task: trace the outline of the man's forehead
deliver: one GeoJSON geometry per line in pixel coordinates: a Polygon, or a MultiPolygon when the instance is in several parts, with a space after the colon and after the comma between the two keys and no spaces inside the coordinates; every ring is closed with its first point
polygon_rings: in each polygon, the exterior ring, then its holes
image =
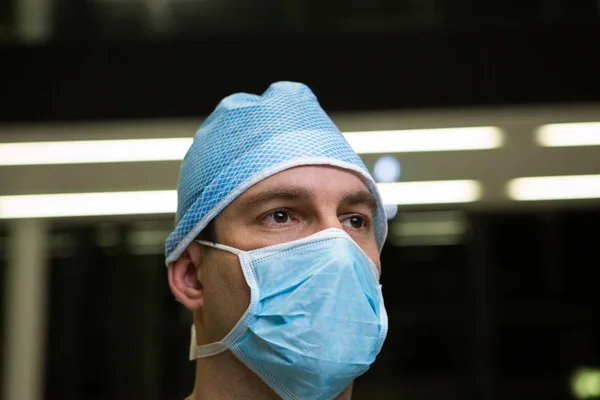
{"type": "Polygon", "coordinates": [[[326,197],[330,200],[370,203],[375,207],[375,199],[362,179],[353,172],[336,167],[324,166],[302,166],[283,171],[259,182],[240,195],[231,205],[235,207],[240,206],[246,207],[258,202],[264,202],[268,200],[277,198],[281,199],[318,200],[326,197]]]}
{"type": "Polygon", "coordinates": [[[291,168],[280,172],[257,183],[244,192],[240,197],[247,195],[251,195],[269,189],[287,187],[293,187],[297,189],[303,189],[316,193],[321,191],[334,192],[355,192],[361,190],[369,192],[367,185],[355,172],[336,167],[321,165],[310,165],[291,168]]]}

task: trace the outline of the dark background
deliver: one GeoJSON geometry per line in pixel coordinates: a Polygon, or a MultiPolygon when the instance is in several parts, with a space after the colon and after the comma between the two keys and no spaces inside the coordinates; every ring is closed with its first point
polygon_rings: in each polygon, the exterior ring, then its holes
{"type": "Polygon", "coordinates": [[[509,1],[505,0],[463,0],[279,1],[246,1],[244,6],[232,1],[173,2],[171,24],[158,29],[137,2],[86,1],[62,0],[56,8],[54,33],[43,43],[24,45],[9,36],[0,48],[2,97],[7,100],[0,110],[0,120],[14,121],[195,116],[208,114],[220,98],[237,91],[260,93],[275,80],[296,80],[308,83],[328,111],[563,102],[598,101],[600,90],[598,43],[600,36],[600,17],[596,0],[509,1]]]}
{"type": "MultiPolygon", "coordinates": [[[[52,12],[52,31],[45,39],[32,43],[20,38],[14,16],[17,0],[0,4],[0,121],[7,123],[201,116],[209,114],[220,98],[237,91],[260,93],[275,80],[298,80],[310,85],[327,111],[339,111],[595,102],[600,101],[600,5],[595,1],[406,0],[334,1],[173,1],[157,20],[140,2],[56,0],[52,12]]],[[[388,339],[377,363],[356,385],[355,399],[572,399],[568,381],[576,367],[600,365],[600,323],[598,235],[600,205],[581,209],[546,208],[539,211],[504,211],[468,212],[469,232],[457,244],[442,246],[401,246],[389,243],[383,251],[383,285],[391,324],[388,339]]],[[[194,370],[187,360],[190,317],[168,291],[162,255],[134,255],[127,247],[128,220],[111,226],[119,239],[109,248],[98,243],[98,222],[53,223],[52,233],[63,244],[51,256],[48,341],[46,359],[46,399],[181,399],[191,391],[194,370]]],[[[0,260],[0,284],[4,266],[0,260]]]]}

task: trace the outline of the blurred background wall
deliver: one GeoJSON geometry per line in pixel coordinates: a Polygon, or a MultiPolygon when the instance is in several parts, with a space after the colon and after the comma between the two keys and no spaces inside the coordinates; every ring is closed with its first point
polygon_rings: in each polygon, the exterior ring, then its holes
{"type": "Polygon", "coordinates": [[[600,216],[600,65],[600,4],[595,0],[376,0],[366,1],[266,0],[6,0],[0,4],[0,300],[0,395],[3,400],[42,399],[181,399],[192,390],[194,367],[187,359],[191,315],[169,294],[162,252],[164,240],[173,226],[174,196],[180,160],[195,130],[223,96],[240,91],[260,93],[276,80],[297,80],[309,85],[381,183],[390,219],[390,234],[383,253],[383,283],[391,325],[387,343],[375,366],[356,383],[355,399],[600,399],[600,261],[598,247],[600,216]],[[130,207],[140,191],[145,201],[142,206],[130,207]]]}

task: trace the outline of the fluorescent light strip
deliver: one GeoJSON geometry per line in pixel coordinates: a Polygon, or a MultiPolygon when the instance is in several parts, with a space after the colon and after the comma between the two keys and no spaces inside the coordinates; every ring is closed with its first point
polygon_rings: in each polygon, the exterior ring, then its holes
{"type": "Polygon", "coordinates": [[[394,224],[395,229],[394,233],[402,237],[427,236],[447,236],[464,234],[465,228],[465,224],[458,221],[447,220],[449,221],[434,221],[412,222],[407,222],[403,221],[394,224]]]}
{"type": "Polygon", "coordinates": [[[158,161],[182,160],[192,142],[192,138],[172,138],[170,139],[139,139],[117,140],[73,141],[17,143],[0,143],[0,165],[40,165],[63,164],[99,163],[122,162],[158,161]]]}
{"type": "Polygon", "coordinates": [[[477,201],[481,198],[482,188],[479,182],[471,180],[451,180],[447,181],[406,182],[388,183],[381,183],[378,185],[384,204],[391,204],[410,205],[413,204],[443,204],[464,203],[477,201]]]}
{"type": "MultiPolygon", "coordinates": [[[[191,138],[171,138],[169,139],[139,139],[42,142],[0,143],[0,165],[39,165],[155,161],[177,161],[182,159],[193,142],[191,138]]],[[[501,146],[503,138],[500,128],[490,127],[472,128],[429,129],[419,130],[357,132],[345,134],[346,139],[358,154],[431,151],[468,150],[487,149],[501,146]]]]}
{"type": "Polygon", "coordinates": [[[535,135],[535,140],[540,146],[551,147],[593,146],[600,146],[600,122],[587,122],[585,123],[567,123],[543,125],[536,130],[535,135]]]}
{"type": "MultiPolygon", "coordinates": [[[[177,200],[177,193],[173,190],[165,191],[149,191],[58,194],[0,196],[0,219],[95,216],[110,215],[168,214],[176,212],[177,200]]],[[[479,184],[474,181],[433,181],[429,182],[412,182],[379,184],[385,204],[425,204],[458,203],[475,201],[479,198],[481,190],[479,184]]]]}
{"type": "Polygon", "coordinates": [[[563,176],[533,177],[519,178],[509,181],[506,186],[506,192],[511,199],[521,201],[552,200],[585,199],[600,198],[600,175],[578,175],[576,176],[563,176]]]}
{"type": "Polygon", "coordinates": [[[465,128],[422,129],[408,130],[350,132],[343,135],[358,154],[365,154],[397,153],[404,152],[426,152],[493,149],[502,146],[504,139],[501,129],[496,127],[471,127],[465,128]]]}
{"type": "Polygon", "coordinates": [[[114,215],[159,214],[176,212],[177,196],[176,191],[169,190],[167,191],[147,191],[92,193],[31,195],[0,196],[0,219],[89,216],[114,215]]]}

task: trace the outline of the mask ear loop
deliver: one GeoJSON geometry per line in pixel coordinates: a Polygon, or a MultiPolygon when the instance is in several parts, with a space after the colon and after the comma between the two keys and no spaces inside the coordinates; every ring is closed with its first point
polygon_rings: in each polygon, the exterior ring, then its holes
{"type": "MultiPolygon", "coordinates": [[[[248,315],[254,313],[258,299],[258,291],[255,277],[252,275],[251,281],[247,275],[246,279],[251,289],[251,298],[249,307],[233,329],[220,341],[204,345],[197,345],[195,328],[193,323],[191,327],[191,338],[189,359],[191,360],[213,356],[228,350],[231,345],[245,329],[248,323],[247,319],[248,315]]],[[[242,256],[245,252],[236,248],[216,243],[200,240],[195,241],[206,246],[225,251],[237,255],[240,260],[245,275],[252,274],[251,270],[242,256]]]]}
{"type": "Polygon", "coordinates": [[[214,248],[222,250],[237,255],[239,255],[243,253],[243,251],[229,246],[216,243],[202,240],[195,240],[195,242],[214,248]]]}

